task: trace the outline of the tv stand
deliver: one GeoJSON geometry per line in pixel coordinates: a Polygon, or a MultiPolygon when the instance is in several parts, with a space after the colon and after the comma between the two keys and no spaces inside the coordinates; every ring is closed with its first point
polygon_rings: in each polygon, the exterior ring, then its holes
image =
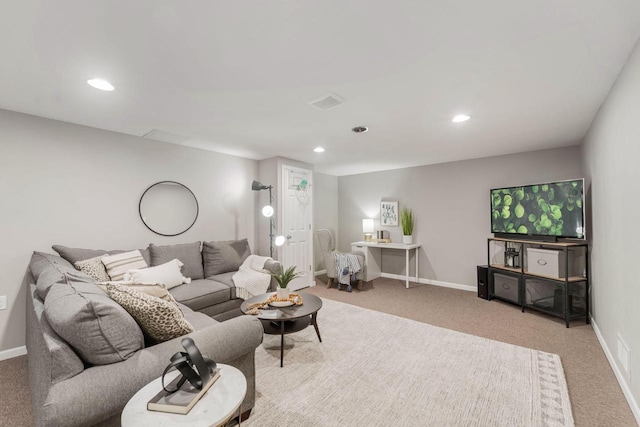
{"type": "Polygon", "coordinates": [[[487,240],[488,258],[488,299],[497,299],[519,305],[523,313],[528,308],[563,318],[568,329],[571,319],[582,318],[589,324],[589,250],[587,241],[573,242],[553,242],[515,238],[506,238],[494,237],[487,240]],[[539,254],[541,249],[550,249],[558,252],[545,251],[554,255],[558,263],[555,275],[544,270],[545,274],[537,273],[535,258],[531,262],[531,272],[529,268],[527,248],[532,249],[531,254],[539,254]],[[519,248],[519,266],[505,265],[504,252],[507,246],[519,248]]]}
{"type": "Polygon", "coordinates": [[[549,242],[554,243],[558,241],[557,236],[545,236],[515,235],[512,233],[494,233],[495,238],[503,239],[511,241],[520,240],[538,242],[549,242]]]}

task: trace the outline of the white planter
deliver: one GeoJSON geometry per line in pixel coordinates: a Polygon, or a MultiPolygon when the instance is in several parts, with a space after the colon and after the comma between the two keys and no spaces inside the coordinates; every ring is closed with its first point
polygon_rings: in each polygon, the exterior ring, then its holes
{"type": "Polygon", "coordinates": [[[277,298],[280,300],[288,300],[289,298],[289,290],[290,289],[286,288],[277,287],[277,291],[276,289],[277,294],[277,298]]]}
{"type": "Polygon", "coordinates": [[[412,235],[403,235],[403,244],[405,244],[409,245],[413,243],[412,235]]]}

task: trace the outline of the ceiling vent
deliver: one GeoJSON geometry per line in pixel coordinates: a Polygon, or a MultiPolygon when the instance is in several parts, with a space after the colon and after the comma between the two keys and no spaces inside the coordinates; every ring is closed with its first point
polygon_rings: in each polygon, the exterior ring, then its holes
{"type": "Polygon", "coordinates": [[[191,139],[191,138],[163,131],[156,129],[154,129],[149,132],[143,135],[142,138],[163,142],[177,144],[183,144],[191,139]]]}
{"type": "Polygon", "coordinates": [[[311,105],[317,108],[322,110],[326,110],[337,106],[345,102],[343,98],[337,95],[332,93],[328,93],[328,94],[316,100],[310,102],[311,105]]]}

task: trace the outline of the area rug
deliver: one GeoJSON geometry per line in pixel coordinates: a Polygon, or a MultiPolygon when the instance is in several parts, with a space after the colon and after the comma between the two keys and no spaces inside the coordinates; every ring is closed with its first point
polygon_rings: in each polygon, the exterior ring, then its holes
{"type": "Polygon", "coordinates": [[[285,337],[284,367],[280,369],[280,337],[265,335],[264,342],[256,351],[256,404],[245,426],[275,426],[574,426],[567,386],[559,356],[552,354],[486,339],[342,303],[324,299],[322,308],[318,313],[318,323],[323,342],[319,343],[313,327],[285,337]]]}

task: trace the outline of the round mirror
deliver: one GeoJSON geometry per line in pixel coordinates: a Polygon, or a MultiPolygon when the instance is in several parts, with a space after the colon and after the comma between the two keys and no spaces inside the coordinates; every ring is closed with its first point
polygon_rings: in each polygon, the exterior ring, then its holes
{"type": "Polygon", "coordinates": [[[191,190],[182,184],[172,181],[164,181],[154,184],[146,189],[141,198],[139,204],[139,210],[140,216],[145,226],[155,233],[164,236],[175,236],[183,233],[192,227],[198,217],[199,209],[197,199],[191,190]]]}

